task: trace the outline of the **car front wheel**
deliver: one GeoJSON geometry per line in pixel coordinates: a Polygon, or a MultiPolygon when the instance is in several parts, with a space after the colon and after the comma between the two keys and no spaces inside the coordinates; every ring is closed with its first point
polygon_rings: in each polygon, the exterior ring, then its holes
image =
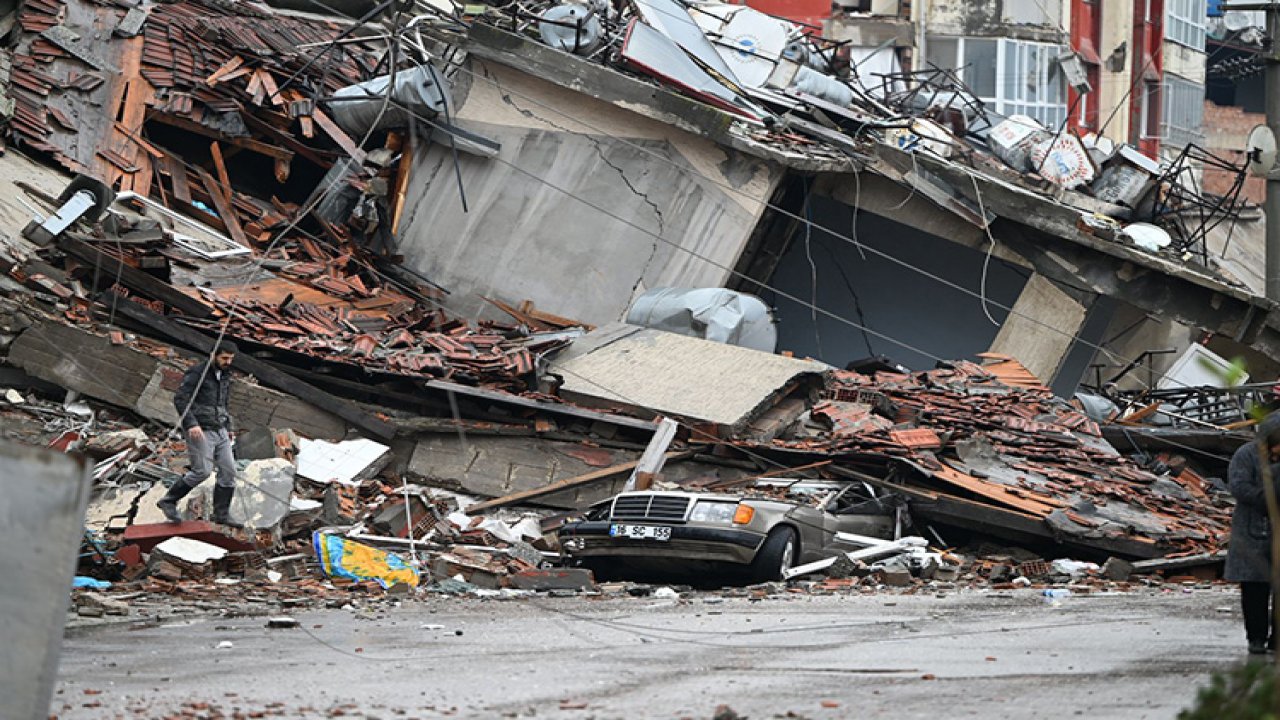
{"type": "Polygon", "coordinates": [[[797,544],[795,531],[786,525],[773,528],[762,544],[752,563],[750,573],[754,583],[782,580],[784,571],[792,567],[795,561],[797,544]]]}

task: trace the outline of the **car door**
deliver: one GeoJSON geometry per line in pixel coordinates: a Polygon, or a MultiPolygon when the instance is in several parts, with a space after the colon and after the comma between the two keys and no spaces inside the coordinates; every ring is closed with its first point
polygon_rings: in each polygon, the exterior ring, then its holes
{"type": "Polygon", "coordinates": [[[824,550],[831,545],[837,528],[832,515],[821,509],[803,505],[797,505],[788,512],[787,516],[793,526],[798,529],[800,538],[800,557],[796,564],[803,564],[830,556],[824,550]]]}

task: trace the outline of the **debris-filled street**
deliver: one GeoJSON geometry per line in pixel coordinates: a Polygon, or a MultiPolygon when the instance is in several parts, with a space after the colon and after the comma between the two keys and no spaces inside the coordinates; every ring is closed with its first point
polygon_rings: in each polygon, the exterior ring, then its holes
{"type": "Polygon", "coordinates": [[[1175,586],[1121,594],[1075,595],[1052,606],[1032,591],[803,596],[772,595],[756,601],[734,593],[580,599],[542,598],[510,601],[433,601],[399,606],[381,602],[293,615],[298,627],[272,629],[269,618],[204,616],[161,627],[72,631],[52,710],[63,718],[116,717],[436,717],[673,718],[1010,717],[1170,718],[1191,700],[1200,677],[1239,658],[1234,632],[1239,613],[1228,592],[1175,586]]]}
{"type": "Polygon", "coordinates": [[[425,717],[757,718],[896,717],[1245,717],[1230,707],[1277,687],[1271,583],[1280,581],[1269,525],[1280,520],[1280,223],[1276,137],[1260,98],[1280,95],[1280,66],[1266,54],[1280,9],[1208,2],[676,0],[415,0],[21,0],[0,9],[0,511],[1,720],[88,718],[425,717]]]}

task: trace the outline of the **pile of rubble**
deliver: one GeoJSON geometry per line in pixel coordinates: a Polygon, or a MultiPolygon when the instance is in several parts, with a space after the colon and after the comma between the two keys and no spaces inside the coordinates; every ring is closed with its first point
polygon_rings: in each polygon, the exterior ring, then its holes
{"type": "MultiPolygon", "coordinates": [[[[564,16],[566,5],[468,6],[466,18],[427,15],[402,28],[404,57],[339,22],[210,0],[154,4],[40,0],[21,5],[12,53],[8,138],[81,175],[59,193],[21,185],[21,204],[38,209],[32,222],[0,249],[0,351],[8,372],[0,414],[24,418],[5,432],[98,461],[84,557],[85,572],[132,588],[204,599],[247,590],[299,600],[346,592],[424,586],[448,593],[591,588],[591,575],[562,564],[554,533],[564,515],[611,496],[660,457],[653,487],[764,495],[820,505],[829,494],[801,494],[778,477],[866,487],[904,500],[910,520],[939,547],[905,546],[870,565],[836,562],[823,569],[850,588],[935,582],[938,574],[993,584],[1052,577],[1032,562],[960,562],[934,526],[1079,553],[1137,559],[1215,556],[1226,530],[1228,503],[1190,466],[1145,466],[1115,451],[1096,416],[1059,400],[1012,359],[994,356],[923,372],[837,371],[822,364],[682,337],[688,351],[654,352],[665,340],[495,302],[511,322],[468,322],[443,309],[447,292],[399,265],[394,243],[414,148],[410,114],[447,130],[448,82],[425,60],[453,47],[458,29],[504,34],[509,26],[552,47],[668,85],[733,114],[724,139],[886,171],[985,227],[989,218],[930,173],[893,170],[893,161],[976,168],[1021,191],[1059,194],[1092,232],[1124,235],[1110,219],[1157,221],[1180,181],[1121,150],[987,114],[952,75],[892,77],[873,88],[841,54],[842,47],[743,6],[651,0],[564,16]],[[186,465],[172,401],[178,378],[224,335],[243,345],[231,406],[251,430],[237,439],[242,485],[231,515],[250,530],[232,531],[204,522],[165,524],[153,504],[186,465]],[[398,75],[395,105],[366,102],[371,81],[390,83],[389,64],[398,75]],[[476,437],[513,456],[488,465],[476,437]],[[748,54],[738,46],[751,30],[770,42],[748,54]],[[503,517],[498,507],[531,504],[544,509],[503,517]]],[[[1174,252],[1186,253],[1200,230],[1174,229],[1174,252]]],[[[210,500],[197,492],[183,509],[192,519],[204,516],[210,500]]],[[[481,156],[494,150],[474,136],[456,149],[481,156]]]]}
{"type": "Polygon", "coordinates": [[[1102,438],[1099,426],[1076,408],[1054,396],[1013,359],[989,354],[987,366],[959,361],[948,368],[913,374],[835,372],[826,394],[830,397],[814,407],[794,438],[776,438],[770,445],[820,456],[839,456],[881,477],[893,471],[900,482],[929,492],[970,496],[1002,511],[1041,519],[1061,536],[1160,544],[1168,557],[1216,552],[1229,527],[1229,507],[1195,471],[1184,465],[1179,472],[1153,473],[1120,453],[1102,438]],[[820,430],[805,426],[817,422],[820,430]]]}
{"type": "Polygon", "coordinates": [[[547,543],[538,513],[473,518],[462,512],[471,501],[452,492],[399,481],[388,468],[390,448],[364,439],[334,443],[301,439],[290,432],[248,434],[238,438],[238,489],[229,516],[242,530],[201,520],[211,511],[210,486],[202,486],[179,507],[188,521],[169,524],[155,505],[186,460],[182,442],[149,443],[141,430],[95,435],[86,446],[93,449],[114,441],[129,445],[96,466],[96,493],[88,511],[83,570],[100,579],[123,581],[146,592],[178,595],[189,600],[212,600],[246,590],[233,588],[243,582],[279,601],[326,600],[343,591],[418,587],[420,578],[440,592],[561,587],[567,582],[589,588],[591,577],[544,570],[558,556],[547,543]],[[395,548],[398,554],[387,554],[373,545],[395,548]]]}

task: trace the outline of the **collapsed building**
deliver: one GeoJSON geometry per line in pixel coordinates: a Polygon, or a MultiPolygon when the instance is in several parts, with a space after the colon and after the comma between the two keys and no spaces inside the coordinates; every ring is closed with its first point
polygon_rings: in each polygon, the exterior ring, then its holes
{"type": "MultiPolygon", "coordinates": [[[[1151,314],[1275,357],[1280,316],[1222,258],[1245,243],[1212,239],[1238,216],[1238,198],[1203,195],[1189,179],[1190,158],[1159,166],[1132,150],[988,112],[952,73],[860,77],[839,46],[746,7],[644,0],[624,7],[524,4],[397,12],[376,24],[352,20],[320,3],[302,10],[205,0],[145,5],[27,0],[14,12],[4,104],[10,145],[47,163],[43,167],[12,151],[1,160],[17,180],[5,205],[4,308],[6,384],[51,396],[70,390],[149,426],[151,432],[97,439],[121,427],[17,396],[11,415],[61,415],[53,445],[101,456],[97,478],[111,504],[97,530],[136,548],[132,568],[154,547],[154,516],[146,499],[182,464],[171,398],[181,372],[225,334],[243,346],[231,411],[264,445],[255,461],[285,460],[297,478],[258,542],[296,558],[317,528],[339,526],[372,543],[454,542],[493,547],[519,572],[539,567],[558,519],[488,527],[465,514],[520,502],[577,511],[624,488],[665,416],[683,428],[664,442],[663,487],[744,491],[779,475],[866,485],[871,495],[900,495],[939,544],[952,532],[1093,557],[1213,559],[1224,537],[1228,505],[1204,465],[1171,456],[1198,430],[1225,446],[1247,440],[1246,394],[1234,392],[1234,413],[1207,422],[1203,391],[1182,410],[1148,387],[1104,410],[1066,404],[1091,362],[1126,366],[1131,349],[1095,351],[1118,324],[1151,314]],[[704,302],[688,310],[691,337],[625,323],[650,290],[723,287],[757,294],[778,307],[777,343],[793,357],[711,341],[704,302]],[[1196,426],[1134,460],[1107,441],[1152,432],[1138,423],[1159,415],[1196,426]],[[324,454],[324,441],[359,444],[374,454],[351,468],[324,454]],[[491,500],[475,504],[422,490],[427,486],[491,500]],[[746,36],[768,38],[769,46],[743,49],[746,36]]],[[[477,562],[450,556],[436,575],[476,577],[477,562]]]]}

